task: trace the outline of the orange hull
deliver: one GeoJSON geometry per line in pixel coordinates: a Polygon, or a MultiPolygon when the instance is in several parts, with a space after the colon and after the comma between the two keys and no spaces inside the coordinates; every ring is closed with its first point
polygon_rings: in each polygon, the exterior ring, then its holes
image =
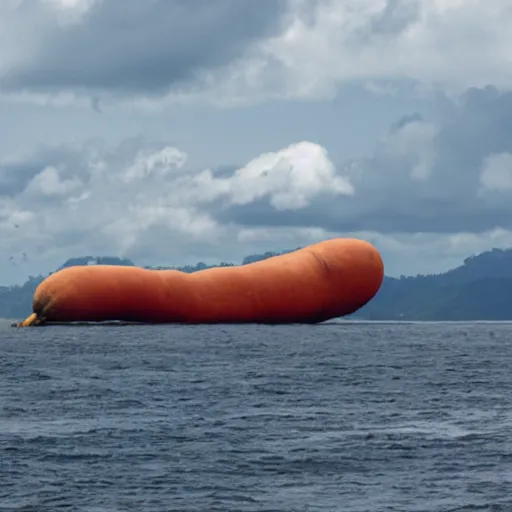
{"type": "Polygon", "coordinates": [[[380,288],[384,275],[384,266],[379,252],[369,243],[361,240],[337,238],[324,241],[287,254],[242,266],[207,269],[189,274],[174,270],[151,270],[135,267],[113,266],[79,266],[63,269],[45,279],[35,291],[33,302],[33,314],[19,326],[32,325],[42,322],[96,322],[113,320],[152,323],[180,323],[195,324],[218,323],[315,323],[353,313],[372,299],[380,288]]]}

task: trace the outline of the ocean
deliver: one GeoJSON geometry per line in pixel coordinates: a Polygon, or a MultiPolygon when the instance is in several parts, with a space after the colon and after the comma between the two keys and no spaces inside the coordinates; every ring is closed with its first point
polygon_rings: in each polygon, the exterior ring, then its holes
{"type": "Polygon", "coordinates": [[[111,512],[115,511],[266,512],[336,511],[349,512],[397,511],[412,512],[512,511],[512,323],[361,323],[336,322],[313,326],[62,326],[22,329],[0,326],[0,511],[56,511],[111,512]]]}

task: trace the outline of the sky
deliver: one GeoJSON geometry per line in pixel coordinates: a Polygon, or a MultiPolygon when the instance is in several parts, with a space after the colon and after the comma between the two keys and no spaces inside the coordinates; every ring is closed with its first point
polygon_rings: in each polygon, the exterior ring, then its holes
{"type": "Polygon", "coordinates": [[[247,254],[294,248],[336,236],[361,238],[372,242],[383,255],[386,273],[394,276],[441,272],[459,265],[468,256],[496,247],[512,247],[512,3],[502,0],[122,0],[90,0],[0,0],[0,285],[22,283],[30,275],[47,274],[71,257],[111,255],[130,258],[138,265],[176,265],[199,262],[240,261],[247,254]]]}

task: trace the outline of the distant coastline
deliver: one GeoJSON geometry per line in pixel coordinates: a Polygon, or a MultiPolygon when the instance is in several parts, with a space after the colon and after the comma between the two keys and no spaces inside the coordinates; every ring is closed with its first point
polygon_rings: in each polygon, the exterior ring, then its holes
{"type": "MultiPolygon", "coordinates": [[[[371,302],[349,317],[342,319],[349,321],[472,321],[512,321],[512,249],[495,249],[466,258],[460,266],[441,274],[423,275],[395,278],[386,276],[383,284],[378,294],[371,302]]],[[[11,322],[24,317],[31,311],[32,296],[37,286],[46,276],[29,277],[22,286],[0,286],[0,322],[11,322]]],[[[77,265],[103,264],[137,266],[131,260],[108,256],[85,256],[66,261],[59,269],[77,265]]],[[[221,262],[216,265],[208,265],[200,262],[195,265],[188,265],[180,267],[145,267],[149,268],[172,268],[191,273],[207,268],[222,266],[235,266],[233,263],[221,262]]],[[[266,259],[295,249],[283,251],[248,255],[242,261],[242,265],[266,259]]]]}

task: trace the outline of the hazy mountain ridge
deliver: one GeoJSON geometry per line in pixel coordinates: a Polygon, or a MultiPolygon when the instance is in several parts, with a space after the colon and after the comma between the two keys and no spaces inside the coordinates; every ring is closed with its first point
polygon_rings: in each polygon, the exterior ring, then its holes
{"type": "MultiPolygon", "coordinates": [[[[351,317],[353,318],[373,320],[512,320],[512,249],[494,249],[483,253],[466,258],[462,265],[444,273],[432,275],[404,276],[398,278],[386,277],[380,291],[372,301],[351,317]]],[[[20,318],[26,316],[31,309],[32,296],[35,289],[45,276],[31,276],[22,286],[0,287],[0,318],[20,318]]],[[[136,266],[132,260],[110,256],[86,256],[68,259],[59,269],[76,265],[102,264],[136,266]]],[[[222,262],[216,265],[210,265],[200,262],[195,265],[187,265],[179,267],[145,267],[157,269],[173,268],[188,272],[193,272],[208,268],[220,266],[234,266],[234,263],[222,262]]],[[[249,255],[242,260],[242,265],[265,259],[280,254],[293,251],[291,250],[249,255]]]]}
{"type": "Polygon", "coordinates": [[[396,278],[386,277],[384,283],[376,297],[368,304],[354,315],[354,318],[381,320],[512,320],[512,249],[494,249],[486,252],[466,258],[461,266],[440,274],[396,278]]]}

